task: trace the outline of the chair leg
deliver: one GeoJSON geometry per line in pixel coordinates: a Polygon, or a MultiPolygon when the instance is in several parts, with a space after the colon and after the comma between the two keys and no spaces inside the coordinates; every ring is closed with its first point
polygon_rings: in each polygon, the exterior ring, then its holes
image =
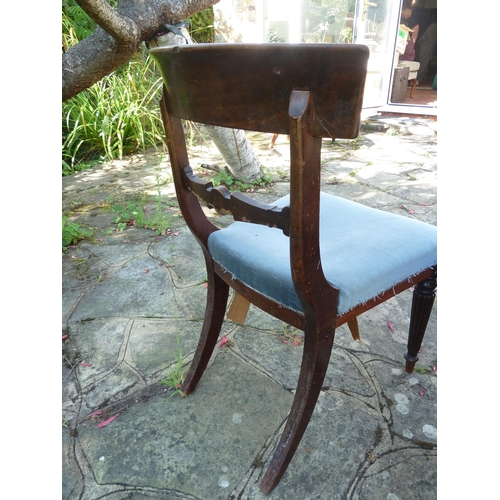
{"type": "Polygon", "coordinates": [[[319,396],[328,366],[334,339],[335,328],[328,327],[322,331],[318,327],[305,332],[305,341],[301,369],[297,389],[286,425],[270,464],[260,485],[261,491],[267,495],[276,487],[286,470],[298,446],[307,427],[319,396]]]}
{"type": "Polygon", "coordinates": [[[235,322],[239,324],[244,325],[246,317],[248,313],[250,305],[249,301],[237,293],[235,291],[235,294],[227,315],[227,319],[235,322]]]}
{"type": "Polygon", "coordinates": [[[207,261],[208,286],[207,295],[207,302],[203,327],[196,352],[185,380],[180,390],[183,394],[188,395],[195,389],[207,366],[218,338],[224,319],[228,299],[229,287],[214,271],[212,262],[210,257],[206,257],[207,261]]]}
{"type": "Polygon", "coordinates": [[[348,327],[351,333],[353,340],[358,341],[358,342],[362,343],[360,337],[357,316],[347,322],[348,327]]]}
{"type": "Polygon", "coordinates": [[[435,299],[437,284],[437,277],[435,271],[434,275],[418,284],[414,288],[411,314],[409,336],[407,348],[408,350],[405,355],[406,363],[405,369],[407,373],[412,373],[415,365],[418,360],[418,355],[435,299]]]}
{"type": "Polygon", "coordinates": [[[275,143],[277,139],[279,134],[274,134],[268,146],[269,149],[271,149],[273,148],[275,143]]]}

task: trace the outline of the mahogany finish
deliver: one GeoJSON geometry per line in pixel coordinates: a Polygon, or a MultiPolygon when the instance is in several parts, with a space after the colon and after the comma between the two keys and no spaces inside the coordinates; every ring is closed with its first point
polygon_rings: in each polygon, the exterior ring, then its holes
{"type": "Polygon", "coordinates": [[[231,214],[236,221],[250,222],[279,228],[283,230],[284,234],[288,236],[290,223],[289,218],[289,207],[280,208],[259,202],[237,191],[232,193],[224,186],[220,186],[214,188],[212,182],[205,182],[196,176],[192,171],[191,167],[187,166],[181,172],[182,177],[189,190],[198,196],[209,208],[213,208],[220,214],[231,214]]]}
{"type": "Polygon", "coordinates": [[[270,314],[304,331],[304,350],[298,385],[286,426],[261,484],[261,490],[268,495],[278,484],[295,452],[312,415],[328,366],[336,327],[347,321],[354,335],[358,335],[356,316],[417,283],[411,322],[407,359],[407,371],[412,372],[423,337],[432,305],[435,287],[434,269],[430,268],[396,285],[368,303],[360,305],[342,316],[337,316],[338,290],[328,283],[322,271],[319,238],[319,218],[321,137],[355,138],[358,134],[369,49],[360,45],[306,44],[295,45],[285,44],[200,44],[168,48],[157,48],[149,51],[159,64],[165,84],[161,107],[178,201],[186,222],[200,244],[206,260],[208,283],[207,307],[199,344],[182,390],[187,395],[195,389],[208,363],[218,338],[226,310],[229,286],[242,297],[270,314]],[[216,188],[196,177],[190,168],[181,119],[222,126],[289,135],[291,152],[290,183],[290,206],[282,209],[257,202],[239,193],[230,193],[226,188],[216,188]],[[280,228],[289,237],[292,279],[304,313],[291,310],[248,287],[211,258],[207,244],[208,236],[219,229],[207,219],[199,203],[199,199],[222,213],[231,213],[235,219],[280,228]]]}
{"type": "Polygon", "coordinates": [[[310,90],[315,96],[316,115],[314,122],[314,135],[320,137],[354,138],[358,135],[360,118],[356,111],[361,107],[366,71],[365,61],[368,57],[368,50],[365,46],[338,45],[316,44],[303,44],[295,45],[270,43],[257,45],[235,44],[197,44],[195,48],[184,46],[151,49],[150,54],[158,61],[167,90],[165,99],[168,109],[173,115],[196,122],[263,132],[289,134],[288,104],[292,90],[310,90]],[[244,63],[240,60],[244,51],[244,63]],[[330,77],[325,81],[325,74],[330,77]]]}

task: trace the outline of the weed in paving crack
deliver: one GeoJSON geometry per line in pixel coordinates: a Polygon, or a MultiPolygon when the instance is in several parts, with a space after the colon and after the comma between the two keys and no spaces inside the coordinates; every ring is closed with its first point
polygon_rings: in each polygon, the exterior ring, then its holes
{"type": "Polygon", "coordinates": [[[62,218],[62,248],[63,254],[70,245],[74,245],[80,240],[93,235],[93,231],[92,228],[84,227],[77,223],[69,222],[67,216],[63,215],[62,218]]]}
{"type": "Polygon", "coordinates": [[[183,368],[183,363],[182,352],[178,335],[176,335],[177,350],[176,357],[177,358],[176,363],[169,368],[169,371],[166,379],[159,380],[161,381],[159,382],[174,390],[174,392],[168,397],[167,401],[169,401],[175,394],[179,394],[179,396],[184,397],[185,396],[180,389],[185,379],[186,372],[186,368],[183,368]]]}

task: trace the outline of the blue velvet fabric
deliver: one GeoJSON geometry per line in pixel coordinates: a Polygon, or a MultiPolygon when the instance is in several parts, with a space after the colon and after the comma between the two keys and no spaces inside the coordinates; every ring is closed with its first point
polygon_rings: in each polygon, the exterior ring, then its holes
{"type": "MultiPolygon", "coordinates": [[[[320,202],[320,244],[321,258],[324,274],[329,283],[339,289],[338,316],[359,305],[366,302],[400,282],[435,264],[437,259],[437,227],[416,220],[378,210],[322,192],[320,202]]],[[[303,311],[291,279],[289,240],[281,230],[251,223],[235,222],[226,228],[211,234],[208,241],[209,251],[213,258],[235,277],[254,289],[296,311],[303,311]]],[[[278,207],[289,205],[289,195],[275,202],[278,207]]]]}

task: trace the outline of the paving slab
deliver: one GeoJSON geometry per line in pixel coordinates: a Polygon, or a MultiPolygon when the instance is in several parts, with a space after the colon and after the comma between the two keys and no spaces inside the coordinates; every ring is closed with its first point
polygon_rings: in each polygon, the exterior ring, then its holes
{"type": "MultiPolygon", "coordinates": [[[[72,221],[91,226],[95,234],[65,251],[62,262],[63,307],[62,406],[62,489],[64,500],[130,499],[139,500],[287,499],[412,500],[437,498],[437,305],[433,311],[414,375],[403,371],[412,291],[407,291],[358,317],[362,344],[353,340],[346,325],[338,328],[324,385],[310,424],[279,486],[266,498],[258,487],[279,438],[296,389],[302,353],[301,333],[252,306],[244,326],[226,320],[222,332],[230,340],[216,351],[198,388],[190,397],[182,398],[163,382],[177,369],[190,364],[202,325],[206,298],[204,256],[178,212],[166,155],[154,150],[108,163],[63,179],[63,209],[72,221]],[[138,226],[117,227],[113,205],[139,202],[152,214],[160,195],[172,229],[164,236],[138,226]]],[[[373,207],[437,224],[436,121],[392,118],[364,122],[360,136],[356,141],[323,141],[323,190],[373,207]]],[[[276,178],[273,185],[250,194],[267,203],[287,193],[289,144],[285,136],[279,136],[274,149],[267,148],[271,134],[248,134],[263,166],[276,178]]],[[[203,136],[191,144],[192,165],[200,176],[214,175],[201,165],[223,165],[221,156],[203,136]]],[[[231,220],[207,211],[213,222],[225,227],[231,220]]]]}
{"type": "Polygon", "coordinates": [[[93,471],[98,484],[133,484],[139,487],[150,487],[160,490],[182,491],[197,498],[224,499],[259,456],[267,440],[276,433],[290,408],[292,395],[281,386],[229,352],[219,353],[194,395],[186,398],[160,396],[132,406],[110,425],[100,429],[94,424],[80,426],[78,439],[93,471]]]}

